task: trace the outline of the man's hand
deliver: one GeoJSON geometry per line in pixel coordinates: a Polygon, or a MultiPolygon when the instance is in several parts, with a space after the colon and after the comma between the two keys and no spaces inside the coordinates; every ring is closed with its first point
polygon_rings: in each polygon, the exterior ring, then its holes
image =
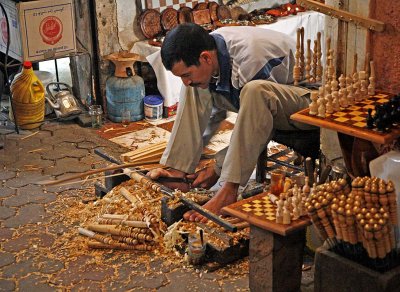
{"type": "MultiPolygon", "coordinates": [[[[151,179],[157,181],[159,178],[164,177],[182,178],[186,178],[186,173],[179,170],[169,168],[171,169],[155,168],[157,169],[150,170],[147,174],[151,179]]],[[[178,189],[184,192],[186,192],[190,190],[190,186],[186,183],[182,182],[166,182],[162,184],[169,188],[174,189],[178,189]]]]}
{"type": "Polygon", "coordinates": [[[188,180],[189,179],[193,179],[194,180],[192,184],[193,187],[199,187],[203,188],[208,189],[215,185],[219,178],[214,169],[213,166],[209,166],[203,169],[202,169],[194,174],[191,174],[187,175],[188,180]]]}
{"type": "MultiPolygon", "coordinates": [[[[221,209],[226,206],[236,202],[237,198],[237,195],[239,184],[229,182],[225,182],[220,190],[205,204],[202,207],[217,215],[221,215],[221,209]]],[[[208,219],[204,217],[192,209],[191,211],[186,212],[183,216],[185,220],[195,222],[201,222],[205,223],[208,219]]]]}

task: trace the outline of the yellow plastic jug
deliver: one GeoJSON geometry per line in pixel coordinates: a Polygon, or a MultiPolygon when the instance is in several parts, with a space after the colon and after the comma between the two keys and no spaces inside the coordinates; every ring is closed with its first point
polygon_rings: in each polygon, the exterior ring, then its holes
{"type": "Polygon", "coordinates": [[[35,74],[32,68],[32,63],[28,61],[24,61],[22,72],[15,77],[11,85],[12,100],[13,108],[17,125],[22,129],[33,129],[39,127],[44,118],[45,108],[45,90],[42,83],[35,74]]]}

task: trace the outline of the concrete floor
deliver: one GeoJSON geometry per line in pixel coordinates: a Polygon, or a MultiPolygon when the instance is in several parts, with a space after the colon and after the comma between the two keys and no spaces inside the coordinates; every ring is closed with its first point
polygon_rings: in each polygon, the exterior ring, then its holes
{"type": "MultiPolygon", "coordinates": [[[[248,291],[248,258],[244,259],[213,272],[206,273],[200,269],[189,267],[183,267],[179,260],[161,258],[154,254],[141,254],[123,251],[95,251],[86,249],[76,244],[78,236],[76,230],[81,223],[71,214],[71,210],[83,210],[90,198],[94,198],[93,182],[82,185],[75,184],[66,186],[48,187],[38,186],[35,182],[56,177],[61,177],[103,166],[107,164],[92,151],[100,146],[115,156],[127,151],[123,147],[101,138],[90,128],[82,128],[71,122],[58,123],[50,121],[41,127],[39,131],[22,131],[19,135],[12,133],[0,135],[6,146],[0,152],[0,291],[173,291],[248,291]]],[[[313,273],[312,269],[303,273],[303,282],[302,291],[313,291],[313,273]]],[[[307,262],[312,265],[312,259],[307,262]]]]}

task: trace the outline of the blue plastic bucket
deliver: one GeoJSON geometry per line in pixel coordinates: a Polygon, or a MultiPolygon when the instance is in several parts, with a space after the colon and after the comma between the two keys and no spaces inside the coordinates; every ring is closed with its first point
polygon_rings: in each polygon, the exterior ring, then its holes
{"type": "Polygon", "coordinates": [[[162,96],[156,95],[150,95],[144,97],[144,109],[145,119],[151,121],[156,121],[161,119],[162,118],[163,110],[163,100],[162,96]]]}

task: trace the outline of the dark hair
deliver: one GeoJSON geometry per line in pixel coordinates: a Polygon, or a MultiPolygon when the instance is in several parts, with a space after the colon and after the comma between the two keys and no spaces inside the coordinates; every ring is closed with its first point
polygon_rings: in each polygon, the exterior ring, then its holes
{"type": "Polygon", "coordinates": [[[171,70],[174,64],[183,60],[186,66],[199,65],[199,59],[201,52],[208,51],[216,49],[216,45],[214,40],[205,29],[198,25],[193,23],[185,23],[177,26],[167,34],[163,43],[161,50],[161,55],[162,61],[167,70],[171,70]]]}

